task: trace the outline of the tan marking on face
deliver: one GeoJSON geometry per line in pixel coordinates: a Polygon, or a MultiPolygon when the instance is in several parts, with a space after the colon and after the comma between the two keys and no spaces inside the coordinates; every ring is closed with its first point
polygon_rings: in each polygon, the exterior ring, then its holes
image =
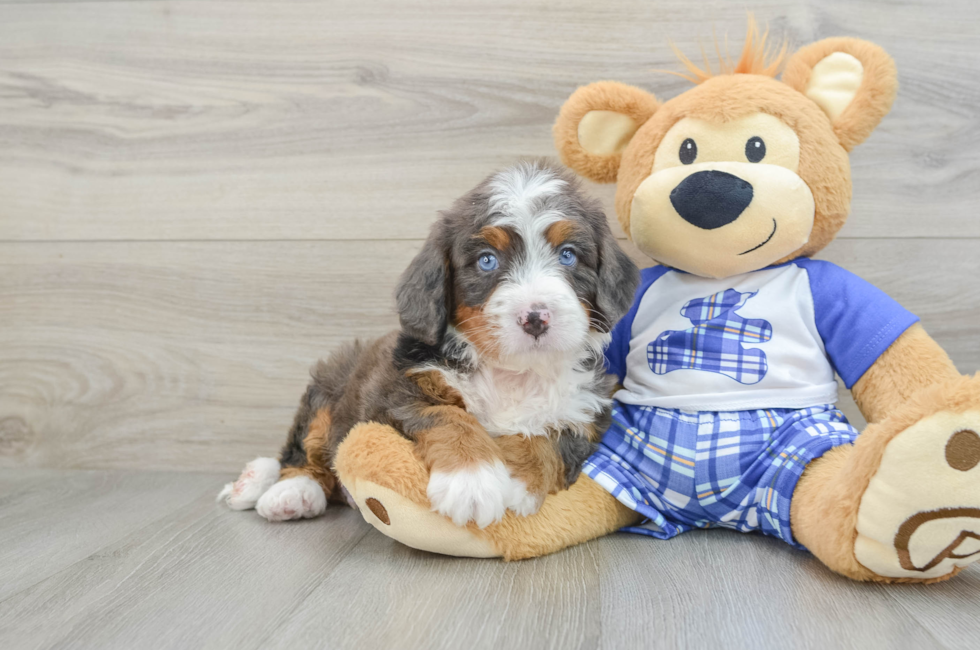
{"type": "MultiPolygon", "coordinates": [[[[591,307],[585,302],[580,300],[579,303],[585,315],[590,327],[590,330],[596,330],[596,324],[593,320],[593,313],[591,307]]],[[[614,324],[608,324],[610,327],[614,324]]]]}
{"type": "Polygon", "coordinates": [[[569,239],[574,234],[578,227],[575,223],[569,220],[560,220],[551,224],[547,229],[545,233],[545,238],[552,246],[556,248],[569,239]]]}
{"type": "Polygon", "coordinates": [[[466,408],[462,397],[458,391],[448,385],[442,373],[434,370],[425,372],[411,374],[410,377],[420,388],[426,396],[440,404],[455,406],[461,408],[466,408]]]}
{"type": "Polygon", "coordinates": [[[489,321],[483,311],[482,307],[472,307],[463,305],[457,308],[455,316],[455,328],[465,336],[468,341],[476,347],[480,354],[492,358],[496,356],[498,344],[495,335],[495,328],[489,321]]]}
{"type": "Polygon", "coordinates": [[[506,249],[510,246],[511,242],[509,233],[503,228],[496,226],[486,226],[480,230],[477,236],[483,239],[494,248],[501,251],[506,249]]]}

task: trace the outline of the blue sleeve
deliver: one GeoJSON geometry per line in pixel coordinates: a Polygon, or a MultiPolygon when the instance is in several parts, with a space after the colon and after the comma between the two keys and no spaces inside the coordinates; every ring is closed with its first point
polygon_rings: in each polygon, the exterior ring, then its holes
{"type": "Polygon", "coordinates": [[[605,364],[607,374],[614,374],[621,385],[624,380],[626,373],[626,358],[629,352],[629,347],[633,322],[641,299],[654,282],[667,272],[670,268],[663,266],[656,266],[642,270],[640,283],[635,294],[633,305],[623,318],[616,324],[612,331],[612,339],[605,352],[605,364]]]}
{"type": "Polygon", "coordinates": [[[813,300],[816,326],[832,364],[845,383],[849,390],[893,342],[919,319],[882,291],[859,277],[829,262],[801,259],[793,262],[807,271],[813,300]]]}

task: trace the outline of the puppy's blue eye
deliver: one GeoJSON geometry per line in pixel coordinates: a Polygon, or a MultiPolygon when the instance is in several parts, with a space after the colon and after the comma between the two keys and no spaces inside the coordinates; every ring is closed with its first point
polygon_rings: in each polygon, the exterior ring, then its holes
{"type": "Polygon", "coordinates": [[[491,254],[483,254],[478,261],[478,266],[482,271],[487,272],[494,270],[498,267],[498,261],[495,255],[491,254]]]}
{"type": "Polygon", "coordinates": [[[577,260],[577,256],[575,254],[572,249],[567,248],[562,250],[559,255],[559,260],[561,264],[567,266],[571,266],[575,264],[577,260]]]}

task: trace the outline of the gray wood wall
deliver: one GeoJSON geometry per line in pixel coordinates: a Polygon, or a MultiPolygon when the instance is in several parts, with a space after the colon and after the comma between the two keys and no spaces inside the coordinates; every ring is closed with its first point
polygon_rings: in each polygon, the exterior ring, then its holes
{"type": "MultiPolygon", "coordinates": [[[[313,360],[347,338],[375,336],[395,326],[391,294],[396,277],[418,248],[435,213],[491,171],[521,156],[554,155],[549,128],[562,101],[577,85],[610,78],[640,85],[666,98],[685,90],[686,82],[651,70],[679,69],[667,41],[692,54],[717,31],[739,50],[746,25],[744,2],[578,0],[309,2],[273,0],[221,2],[0,2],[0,467],[140,468],[237,471],[246,459],[278,449],[313,360]]],[[[980,368],[980,123],[980,3],[964,0],[903,2],[774,0],[749,6],[760,20],[798,46],[829,35],[854,35],[881,43],[897,60],[902,85],[894,111],[852,158],[855,194],[851,219],[835,243],[821,254],[877,284],[918,314],[964,373],[980,368]]],[[[612,188],[595,186],[612,215],[612,188]]]]}

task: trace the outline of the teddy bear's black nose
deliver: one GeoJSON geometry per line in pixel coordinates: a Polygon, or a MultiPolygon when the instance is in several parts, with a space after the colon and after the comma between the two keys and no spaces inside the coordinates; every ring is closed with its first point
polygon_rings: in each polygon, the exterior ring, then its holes
{"type": "Polygon", "coordinates": [[[672,190],[670,197],[671,203],[681,217],[696,227],[709,230],[721,227],[736,220],[752,201],[753,195],[752,185],[739,177],[722,171],[708,170],[694,173],[686,178],[672,190]]]}

